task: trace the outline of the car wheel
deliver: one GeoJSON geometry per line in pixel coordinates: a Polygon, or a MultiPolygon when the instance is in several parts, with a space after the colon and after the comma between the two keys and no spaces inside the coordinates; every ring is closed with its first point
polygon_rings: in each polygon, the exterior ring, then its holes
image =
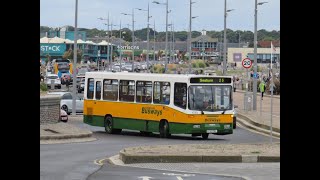
{"type": "Polygon", "coordinates": [[[234,117],[233,120],[233,129],[236,129],[236,117],[234,117]]]}
{"type": "Polygon", "coordinates": [[[202,133],[202,137],[204,140],[208,139],[209,133],[202,133]]]}
{"type": "Polygon", "coordinates": [[[68,112],[68,108],[67,105],[64,105],[60,108],[63,110],[69,115],[71,114],[68,112]]]}

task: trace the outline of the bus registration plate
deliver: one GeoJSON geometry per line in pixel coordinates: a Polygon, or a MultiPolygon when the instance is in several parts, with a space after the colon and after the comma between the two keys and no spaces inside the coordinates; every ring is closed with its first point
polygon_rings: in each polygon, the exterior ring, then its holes
{"type": "Polygon", "coordinates": [[[210,133],[217,133],[217,130],[208,130],[205,132],[210,133]]]}

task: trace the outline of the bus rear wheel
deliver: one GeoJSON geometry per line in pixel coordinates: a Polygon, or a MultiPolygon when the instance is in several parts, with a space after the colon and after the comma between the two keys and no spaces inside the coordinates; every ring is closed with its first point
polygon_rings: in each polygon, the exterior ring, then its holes
{"type": "Polygon", "coordinates": [[[163,121],[161,121],[160,123],[159,130],[161,139],[162,138],[168,138],[172,135],[169,133],[169,125],[167,121],[165,120],[163,121]]]}
{"type": "Polygon", "coordinates": [[[209,133],[202,133],[202,138],[206,140],[207,138],[208,140],[209,133]]]}
{"type": "Polygon", "coordinates": [[[114,129],[113,126],[113,118],[110,116],[106,116],[105,119],[105,131],[109,134],[116,134],[120,133],[122,129],[114,129]]]}

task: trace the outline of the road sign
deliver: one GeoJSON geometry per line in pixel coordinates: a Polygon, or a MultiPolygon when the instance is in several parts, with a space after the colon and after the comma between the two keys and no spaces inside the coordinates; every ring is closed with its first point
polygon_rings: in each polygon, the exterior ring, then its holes
{"type": "Polygon", "coordinates": [[[246,58],[242,60],[242,65],[243,67],[248,69],[249,68],[252,66],[252,62],[250,58],[246,58]]]}

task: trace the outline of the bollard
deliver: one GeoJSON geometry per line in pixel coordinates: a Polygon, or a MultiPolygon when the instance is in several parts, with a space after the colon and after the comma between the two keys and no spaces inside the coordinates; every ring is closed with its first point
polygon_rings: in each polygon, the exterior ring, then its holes
{"type": "Polygon", "coordinates": [[[52,90],[56,88],[55,87],[54,84],[55,80],[51,80],[51,88],[52,90]]]}

